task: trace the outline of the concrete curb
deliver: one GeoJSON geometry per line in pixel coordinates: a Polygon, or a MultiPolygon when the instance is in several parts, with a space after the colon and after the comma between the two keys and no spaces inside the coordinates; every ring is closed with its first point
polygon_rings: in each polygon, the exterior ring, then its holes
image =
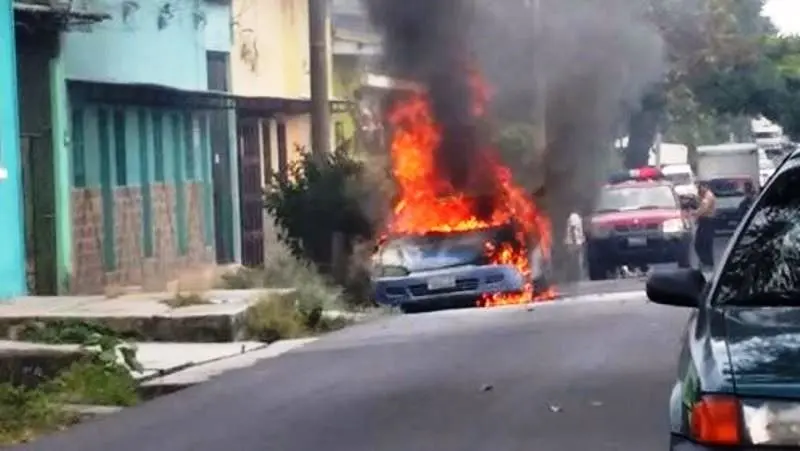
{"type": "Polygon", "coordinates": [[[279,340],[261,348],[249,351],[239,355],[231,356],[195,365],[145,381],[139,387],[140,395],[146,400],[165,395],[208,381],[230,371],[252,366],[264,360],[274,358],[316,341],[317,337],[299,339],[279,340]]]}

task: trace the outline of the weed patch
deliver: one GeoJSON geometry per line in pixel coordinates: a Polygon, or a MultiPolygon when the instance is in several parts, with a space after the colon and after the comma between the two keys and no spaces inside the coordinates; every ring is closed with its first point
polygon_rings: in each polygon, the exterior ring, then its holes
{"type": "Polygon", "coordinates": [[[16,333],[16,339],[47,344],[70,344],[79,345],[90,351],[86,357],[59,372],[55,377],[34,387],[0,384],[0,446],[30,441],[39,435],[67,427],[79,421],[80,415],[65,411],[64,405],[71,404],[117,406],[131,406],[139,401],[135,379],[130,374],[131,369],[141,370],[141,366],[136,357],[136,349],[121,336],[103,325],[77,320],[42,322],[34,321],[21,325],[16,333]]]}
{"type": "Polygon", "coordinates": [[[266,342],[271,342],[283,339],[299,338],[311,336],[340,329],[352,323],[347,317],[330,317],[323,314],[323,309],[319,306],[308,308],[301,303],[288,298],[268,298],[260,301],[249,311],[246,324],[248,334],[251,338],[266,342]]]}
{"type": "Polygon", "coordinates": [[[181,308],[199,305],[208,305],[213,303],[197,293],[190,293],[186,294],[182,293],[177,293],[171,298],[160,301],[164,304],[172,308],[181,308]]]}

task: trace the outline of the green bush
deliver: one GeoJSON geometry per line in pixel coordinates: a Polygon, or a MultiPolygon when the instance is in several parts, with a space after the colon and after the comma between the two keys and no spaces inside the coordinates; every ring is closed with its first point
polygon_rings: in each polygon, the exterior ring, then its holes
{"type": "MultiPolygon", "coordinates": [[[[279,239],[288,246],[290,254],[271,257],[269,244],[265,243],[267,257],[282,261],[265,263],[266,275],[268,286],[274,281],[294,281],[317,277],[318,271],[330,277],[347,291],[349,300],[359,303],[369,302],[362,291],[365,273],[350,270],[353,265],[354,249],[357,243],[371,240],[373,228],[369,217],[361,206],[363,201],[368,195],[371,187],[366,178],[364,162],[354,157],[346,149],[339,149],[321,159],[308,152],[302,151],[302,156],[290,169],[288,176],[274,175],[265,195],[265,209],[274,220],[279,239]],[[333,241],[337,234],[343,237],[342,249],[343,255],[333,256],[333,241]],[[336,264],[348,266],[335,268],[336,264]]],[[[314,298],[329,296],[331,284],[327,283],[318,283],[307,285],[301,283],[292,286],[314,298]]],[[[341,292],[334,295],[341,298],[341,292]]]]}

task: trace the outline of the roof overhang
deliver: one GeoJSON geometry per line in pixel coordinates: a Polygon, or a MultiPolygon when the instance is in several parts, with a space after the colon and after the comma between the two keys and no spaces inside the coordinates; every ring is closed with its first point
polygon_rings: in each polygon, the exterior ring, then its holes
{"type": "Polygon", "coordinates": [[[404,80],[380,74],[372,73],[365,73],[362,79],[362,86],[366,88],[393,91],[397,90],[406,91],[414,91],[418,92],[425,91],[425,88],[421,85],[412,81],[404,80]]]}
{"type": "MultiPolygon", "coordinates": [[[[242,114],[256,116],[297,115],[308,114],[311,110],[311,100],[307,98],[257,97],[238,96],[229,92],[190,90],[152,84],[98,82],[93,81],[69,80],[70,101],[77,102],[134,105],[152,107],[175,108],[186,108],[198,110],[239,110],[242,114]]],[[[347,112],[351,103],[340,99],[331,99],[331,108],[333,112],[347,112]]]]}
{"type": "Polygon", "coordinates": [[[70,2],[58,2],[54,0],[48,3],[24,1],[14,1],[13,6],[15,15],[25,15],[42,17],[62,22],[66,24],[70,24],[74,22],[81,24],[88,24],[100,22],[112,18],[109,14],[105,13],[86,11],[76,9],[70,6],[70,2]]]}
{"type": "Polygon", "coordinates": [[[215,91],[200,91],[188,90],[153,84],[100,82],[80,80],[69,80],[68,85],[71,102],[80,103],[94,103],[117,104],[150,107],[204,109],[211,110],[232,109],[236,107],[235,99],[230,93],[215,91]]]}
{"type": "MultiPolygon", "coordinates": [[[[312,108],[311,99],[307,98],[259,97],[238,96],[235,99],[236,107],[240,114],[247,116],[254,116],[269,117],[283,115],[290,116],[310,114],[312,108]]],[[[331,99],[330,104],[332,113],[348,112],[352,102],[346,100],[336,99],[331,99]]]]}

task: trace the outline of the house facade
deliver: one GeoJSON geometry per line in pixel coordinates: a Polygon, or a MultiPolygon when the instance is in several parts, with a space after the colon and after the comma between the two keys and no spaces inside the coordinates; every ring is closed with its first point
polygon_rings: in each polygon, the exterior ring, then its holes
{"type": "Polygon", "coordinates": [[[70,232],[69,292],[94,293],[110,285],[159,287],[182,272],[239,259],[237,156],[235,150],[234,101],[224,90],[225,75],[214,62],[227,59],[230,48],[231,5],[226,0],[188,0],[169,2],[153,0],[89,0],[94,12],[106,15],[106,19],[90,27],[73,27],[61,36],[61,56],[67,105],[68,177],[55,179],[70,199],[58,199],[70,206],[66,229],[70,232]]]}
{"type": "Polygon", "coordinates": [[[0,256],[0,300],[22,295],[27,292],[24,238],[24,215],[21,202],[22,194],[21,174],[19,156],[19,132],[18,117],[15,30],[13,6],[9,1],[0,5],[0,94],[0,132],[0,208],[3,212],[3,219],[0,223],[0,256]]]}
{"type": "Polygon", "coordinates": [[[348,144],[352,149],[361,152],[367,143],[362,140],[358,127],[367,125],[370,121],[363,117],[363,108],[359,107],[360,99],[358,93],[361,86],[364,72],[381,53],[381,38],[371,27],[367,14],[359,0],[332,0],[332,60],[333,92],[335,97],[349,101],[350,108],[346,111],[336,114],[333,118],[337,145],[348,144]]]}
{"type": "MultiPolygon", "coordinates": [[[[263,192],[273,173],[286,174],[291,164],[299,158],[303,151],[311,151],[311,122],[308,0],[233,0],[233,45],[231,51],[232,90],[237,98],[238,147],[240,162],[240,201],[242,216],[242,261],[245,265],[256,266],[264,262],[263,227],[263,192]]],[[[332,101],[331,108],[344,108],[340,103],[332,101]]]]}

